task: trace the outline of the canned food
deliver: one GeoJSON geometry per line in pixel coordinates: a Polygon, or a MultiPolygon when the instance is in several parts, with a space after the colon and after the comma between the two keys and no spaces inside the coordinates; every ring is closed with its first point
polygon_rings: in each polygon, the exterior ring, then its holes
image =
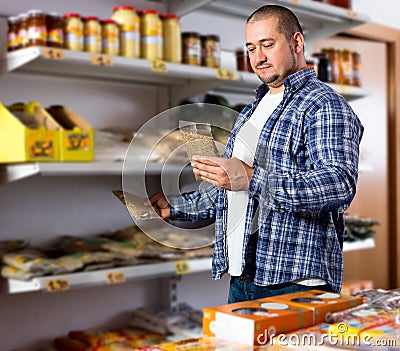
{"type": "Polygon", "coordinates": [[[215,35],[205,35],[201,37],[201,48],[202,56],[201,61],[203,66],[212,67],[216,68],[220,67],[220,41],[219,36],[215,35]]]}
{"type": "Polygon", "coordinates": [[[200,34],[196,32],[183,32],[182,35],[182,62],[186,64],[193,65],[201,65],[201,47],[200,34]]]}

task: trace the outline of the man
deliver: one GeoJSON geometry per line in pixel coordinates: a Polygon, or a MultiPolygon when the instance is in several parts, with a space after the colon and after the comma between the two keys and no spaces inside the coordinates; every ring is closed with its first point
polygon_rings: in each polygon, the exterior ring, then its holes
{"type": "Polygon", "coordinates": [[[245,107],[238,118],[229,138],[223,158],[195,157],[192,163],[193,171],[211,184],[210,188],[167,198],[159,193],[151,197],[150,202],[157,207],[164,218],[193,221],[214,217],[216,221],[216,238],[212,269],[213,280],[228,272],[231,276],[228,303],[311,289],[339,292],[342,284],[343,262],[342,252],[344,228],[344,212],[355,196],[358,171],[359,145],[364,130],[358,118],[343,97],[317,79],[314,69],[306,67],[303,31],[295,15],[284,7],[268,4],[255,11],[247,20],[245,34],[251,65],[263,84],[258,88],[255,100],[245,107]]]}

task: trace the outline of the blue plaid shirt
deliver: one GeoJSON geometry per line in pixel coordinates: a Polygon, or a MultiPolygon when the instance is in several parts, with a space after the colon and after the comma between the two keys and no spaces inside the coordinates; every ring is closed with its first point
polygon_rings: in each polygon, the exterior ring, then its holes
{"type": "MultiPolygon", "coordinates": [[[[344,228],[344,213],[355,195],[358,172],[359,144],[363,133],[363,126],[345,99],[328,86],[317,79],[314,69],[308,68],[292,74],[286,79],[283,100],[270,116],[265,116],[266,122],[259,137],[254,164],[254,172],[249,185],[249,197],[245,220],[242,268],[245,264],[245,250],[251,234],[258,229],[254,283],[258,285],[274,285],[306,278],[322,278],[338,293],[342,287],[343,259],[342,253],[344,228]]],[[[227,240],[227,202],[226,191],[213,185],[205,189],[169,197],[172,220],[194,221],[215,218],[216,239],[213,257],[212,272],[213,279],[220,279],[228,269],[227,240]]],[[[235,138],[239,130],[249,118],[269,88],[263,84],[258,88],[255,100],[245,107],[239,116],[227,142],[224,158],[231,157],[235,138]]]]}

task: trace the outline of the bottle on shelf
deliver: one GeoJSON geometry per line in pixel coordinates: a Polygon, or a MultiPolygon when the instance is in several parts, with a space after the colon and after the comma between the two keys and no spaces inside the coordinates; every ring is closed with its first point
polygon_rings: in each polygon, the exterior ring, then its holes
{"type": "Polygon", "coordinates": [[[181,63],[182,61],[182,42],[181,27],[178,16],[175,14],[169,13],[161,14],[160,17],[162,21],[163,45],[163,59],[168,62],[181,63]]]}
{"type": "Polygon", "coordinates": [[[150,60],[163,59],[163,47],[162,26],[161,19],[158,12],[152,9],[145,9],[140,12],[140,29],[141,37],[140,54],[141,58],[150,60]]]}

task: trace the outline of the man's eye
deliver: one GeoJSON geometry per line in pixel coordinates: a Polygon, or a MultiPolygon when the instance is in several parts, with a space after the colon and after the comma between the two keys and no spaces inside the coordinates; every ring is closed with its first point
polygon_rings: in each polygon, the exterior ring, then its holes
{"type": "Polygon", "coordinates": [[[249,53],[255,51],[255,48],[249,48],[247,49],[249,53]]]}

